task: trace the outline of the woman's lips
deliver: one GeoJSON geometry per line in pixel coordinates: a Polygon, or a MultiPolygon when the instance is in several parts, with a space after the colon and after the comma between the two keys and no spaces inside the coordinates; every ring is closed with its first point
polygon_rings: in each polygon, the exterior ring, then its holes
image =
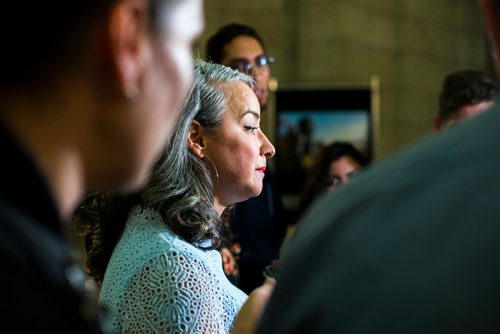
{"type": "Polygon", "coordinates": [[[256,169],[259,171],[265,172],[265,171],[267,167],[265,166],[261,167],[256,169]]]}

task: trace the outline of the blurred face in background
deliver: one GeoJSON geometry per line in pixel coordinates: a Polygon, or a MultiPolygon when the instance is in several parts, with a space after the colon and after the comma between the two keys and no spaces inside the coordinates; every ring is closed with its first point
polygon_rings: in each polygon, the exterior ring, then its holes
{"type": "Polygon", "coordinates": [[[332,191],[339,187],[342,184],[348,183],[352,177],[356,176],[360,172],[361,166],[358,162],[348,155],[344,155],[338,159],[331,162],[329,167],[328,174],[328,191],[332,191]]]}

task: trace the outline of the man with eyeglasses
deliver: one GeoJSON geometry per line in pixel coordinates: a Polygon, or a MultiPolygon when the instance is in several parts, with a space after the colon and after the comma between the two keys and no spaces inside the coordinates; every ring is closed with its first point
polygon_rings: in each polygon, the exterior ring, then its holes
{"type": "MultiPolygon", "coordinates": [[[[258,197],[252,198],[244,202],[236,204],[226,229],[228,236],[221,251],[224,263],[224,270],[229,277],[233,276],[233,282],[244,292],[249,293],[255,288],[261,285],[264,280],[263,271],[265,267],[278,257],[280,248],[286,233],[286,223],[284,217],[284,210],[280,192],[277,188],[275,180],[271,173],[269,168],[266,168],[262,192],[258,197]],[[238,268],[232,265],[233,260],[229,250],[238,258],[238,268]]],[[[267,107],[269,96],[270,65],[275,60],[268,55],[263,41],[254,29],[246,25],[234,23],[224,26],[209,39],[206,50],[207,60],[225,65],[250,75],[255,79],[254,91],[259,101],[262,112],[267,107]]]]}
{"type": "Polygon", "coordinates": [[[256,81],[254,91],[258,98],[261,108],[264,109],[267,105],[269,97],[269,88],[270,70],[269,65],[274,63],[274,58],[268,55],[263,41],[253,28],[245,25],[233,23],[223,27],[214,35],[210,39],[207,44],[207,59],[213,62],[228,66],[232,68],[251,75],[256,81]]]}

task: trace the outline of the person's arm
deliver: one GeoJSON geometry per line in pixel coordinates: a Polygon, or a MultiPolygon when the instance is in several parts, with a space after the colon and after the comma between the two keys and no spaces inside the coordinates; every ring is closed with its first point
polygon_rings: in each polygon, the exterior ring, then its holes
{"type": "Polygon", "coordinates": [[[238,314],[233,329],[231,330],[231,334],[250,334],[255,332],[257,326],[260,321],[261,317],[276,284],[276,280],[268,277],[261,286],[255,289],[250,295],[238,314]]]}

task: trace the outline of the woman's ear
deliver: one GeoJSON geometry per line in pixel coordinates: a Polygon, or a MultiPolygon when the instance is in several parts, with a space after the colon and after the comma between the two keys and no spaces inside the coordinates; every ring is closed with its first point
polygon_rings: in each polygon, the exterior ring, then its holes
{"type": "Polygon", "coordinates": [[[147,2],[143,0],[128,0],[119,2],[114,8],[108,24],[108,31],[106,44],[109,49],[112,63],[116,71],[120,88],[124,96],[130,99],[135,99],[140,94],[141,88],[141,79],[144,69],[145,54],[144,49],[146,47],[144,35],[148,17],[148,11],[147,2]]]}
{"type": "Polygon", "coordinates": [[[190,129],[188,139],[188,146],[191,152],[200,158],[204,157],[203,151],[205,148],[206,140],[205,135],[206,137],[206,132],[203,126],[197,121],[193,119],[190,129]]]}

